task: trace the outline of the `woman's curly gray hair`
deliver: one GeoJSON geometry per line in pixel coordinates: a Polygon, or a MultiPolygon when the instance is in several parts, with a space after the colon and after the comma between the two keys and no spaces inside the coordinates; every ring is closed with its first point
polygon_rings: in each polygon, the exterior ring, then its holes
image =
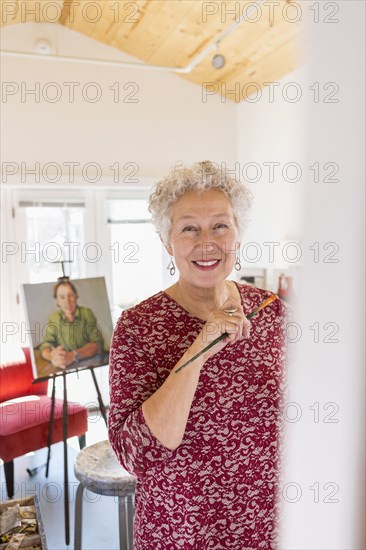
{"type": "Polygon", "coordinates": [[[249,220],[248,216],[252,200],[252,194],[245,185],[231,176],[228,172],[209,161],[195,162],[190,168],[177,164],[170,170],[169,174],[155,185],[149,199],[149,210],[152,214],[152,221],[164,243],[168,245],[171,226],[171,206],[186,192],[192,190],[200,192],[211,189],[223,190],[231,202],[238,229],[240,241],[242,239],[249,220]]]}

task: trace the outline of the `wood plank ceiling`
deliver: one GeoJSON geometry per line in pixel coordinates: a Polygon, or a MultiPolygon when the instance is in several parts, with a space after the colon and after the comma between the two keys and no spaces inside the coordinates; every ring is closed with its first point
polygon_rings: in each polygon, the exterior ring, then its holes
{"type": "Polygon", "coordinates": [[[210,52],[190,73],[179,76],[221,95],[223,100],[241,101],[267,83],[276,81],[300,65],[300,39],[302,32],[302,22],[301,3],[290,0],[280,0],[275,2],[233,1],[169,0],[102,0],[98,2],[87,0],[3,0],[1,24],[6,25],[30,22],[47,22],[59,24],[126,53],[147,64],[175,67],[186,67],[209,45],[215,43],[218,37],[236,20],[245,15],[244,20],[220,42],[219,50],[210,52]],[[226,61],[222,69],[214,69],[211,59],[216,52],[222,54],[226,61]]]}

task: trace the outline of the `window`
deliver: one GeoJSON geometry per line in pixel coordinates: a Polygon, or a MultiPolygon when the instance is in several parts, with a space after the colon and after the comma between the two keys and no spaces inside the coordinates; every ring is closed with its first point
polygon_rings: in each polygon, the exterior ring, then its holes
{"type": "Polygon", "coordinates": [[[85,277],[85,263],[81,257],[81,253],[84,241],[84,231],[83,227],[84,209],[84,204],[66,205],[56,203],[52,205],[29,206],[20,202],[20,206],[25,208],[26,214],[26,230],[27,240],[26,249],[35,253],[28,253],[28,271],[30,283],[37,283],[55,280],[62,274],[61,259],[70,262],[65,264],[65,273],[72,279],[85,277]]]}
{"type": "MultiPolygon", "coordinates": [[[[4,313],[3,318],[18,329],[16,333],[7,335],[4,344],[27,345],[26,320],[19,289],[23,283],[55,282],[62,273],[61,265],[55,261],[73,259],[72,263],[65,265],[65,272],[71,279],[87,277],[104,276],[106,280],[113,322],[117,320],[122,310],[132,306],[173,283],[174,279],[166,270],[169,258],[151,222],[151,216],[147,208],[147,198],[148,188],[138,190],[44,189],[8,190],[7,227],[6,240],[15,247],[15,253],[9,252],[6,263],[1,264],[7,280],[1,306],[4,313]],[[92,258],[96,244],[101,257],[96,261],[92,258]],[[67,247],[64,243],[76,243],[67,247]],[[15,215],[11,217],[12,205],[15,215]]],[[[89,373],[80,373],[83,382],[78,382],[74,375],[70,375],[68,386],[69,399],[91,403],[96,401],[95,389],[89,373]]],[[[104,402],[108,405],[108,369],[99,368],[96,373],[104,402]]]]}
{"type": "Polygon", "coordinates": [[[112,269],[113,304],[115,305],[117,317],[120,311],[132,306],[162,289],[163,285],[163,272],[162,265],[163,255],[162,244],[151,222],[151,215],[148,211],[147,201],[140,199],[126,199],[124,200],[108,200],[108,206],[110,233],[112,269]]]}

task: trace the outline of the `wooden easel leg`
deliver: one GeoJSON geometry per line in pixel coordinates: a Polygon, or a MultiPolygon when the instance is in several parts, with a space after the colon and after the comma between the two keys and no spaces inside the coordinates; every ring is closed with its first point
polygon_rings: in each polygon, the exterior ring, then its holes
{"type": "Polygon", "coordinates": [[[54,418],[55,400],[56,377],[54,375],[53,377],[53,381],[51,399],[51,403],[50,420],[49,424],[48,443],[48,451],[46,467],[46,478],[48,478],[49,470],[49,466],[51,454],[51,448],[53,437],[54,418]]]}
{"type": "Polygon", "coordinates": [[[98,384],[93,367],[90,368],[90,369],[97,394],[98,398],[98,401],[101,413],[105,422],[106,426],[108,426],[107,419],[106,409],[102,399],[101,393],[98,384]]]}
{"type": "Polygon", "coordinates": [[[63,372],[63,436],[64,458],[64,499],[65,521],[65,541],[68,546],[70,542],[70,530],[69,507],[69,491],[68,468],[68,454],[67,449],[68,427],[68,414],[67,391],[66,372],[63,372]]]}
{"type": "Polygon", "coordinates": [[[14,461],[12,460],[8,462],[5,462],[4,464],[5,478],[8,497],[10,500],[14,495],[14,461]]]}

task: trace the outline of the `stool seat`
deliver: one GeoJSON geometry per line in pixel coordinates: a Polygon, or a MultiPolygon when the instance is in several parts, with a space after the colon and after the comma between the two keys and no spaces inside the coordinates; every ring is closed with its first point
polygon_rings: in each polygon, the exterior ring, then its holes
{"type": "Polygon", "coordinates": [[[118,460],[108,440],[106,440],[92,445],[83,449],[78,453],[74,469],[75,476],[87,489],[98,494],[112,496],[123,496],[133,495],[135,491],[136,478],[124,469],[118,460]]]}

